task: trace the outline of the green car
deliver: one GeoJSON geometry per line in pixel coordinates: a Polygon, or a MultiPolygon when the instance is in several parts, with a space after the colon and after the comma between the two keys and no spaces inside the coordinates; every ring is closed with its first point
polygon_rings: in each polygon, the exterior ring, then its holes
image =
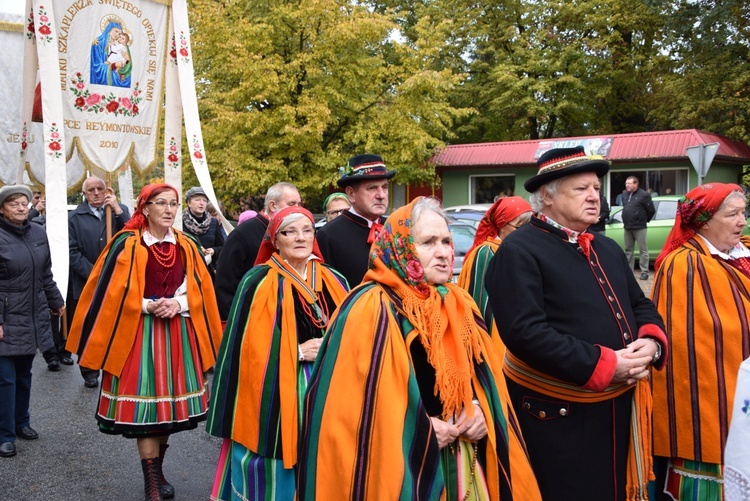
{"type": "MultiPolygon", "coordinates": [[[[674,224],[678,201],[682,196],[658,196],[652,198],[656,211],[655,215],[647,225],[647,245],[651,267],[659,254],[674,224]]],[[[624,251],[624,231],[621,212],[622,206],[612,206],[610,216],[606,229],[606,236],[616,241],[624,251]]],[[[750,228],[746,225],[743,231],[743,235],[750,235],[750,228]]],[[[636,262],[640,251],[635,244],[636,262]]]]}

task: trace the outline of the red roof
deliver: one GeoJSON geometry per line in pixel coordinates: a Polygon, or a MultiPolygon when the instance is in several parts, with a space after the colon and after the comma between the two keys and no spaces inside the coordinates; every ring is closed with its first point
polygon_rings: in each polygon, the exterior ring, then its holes
{"type": "Polygon", "coordinates": [[[612,140],[611,147],[604,158],[616,162],[635,162],[657,159],[661,161],[687,160],[686,148],[698,145],[718,142],[720,146],[714,159],[733,163],[750,164],[750,145],[738,141],[734,141],[720,135],[695,129],[683,130],[622,134],[502,142],[450,145],[432,159],[437,167],[492,166],[534,166],[539,152],[543,152],[554,144],[568,142],[572,145],[593,139],[612,140]]]}

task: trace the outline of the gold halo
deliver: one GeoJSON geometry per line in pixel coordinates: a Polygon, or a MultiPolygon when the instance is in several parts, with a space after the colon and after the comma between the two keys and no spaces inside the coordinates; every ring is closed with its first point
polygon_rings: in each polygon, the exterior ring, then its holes
{"type": "Polygon", "coordinates": [[[104,31],[107,26],[110,22],[114,22],[120,24],[123,31],[126,31],[125,23],[120,17],[115,14],[109,14],[104,16],[100,22],[100,31],[104,31]]]}

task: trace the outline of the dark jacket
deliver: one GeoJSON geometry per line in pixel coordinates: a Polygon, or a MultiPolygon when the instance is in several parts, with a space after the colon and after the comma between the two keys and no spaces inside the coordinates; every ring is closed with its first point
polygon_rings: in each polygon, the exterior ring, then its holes
{"type": "Polygon", "coordinates": [[[261,214],[237,226],[228,236],[224,244],[221,256],[217,265],[215,285],[216,293],[220,315],[222,321],[227,320],[236,291],[245,273],[253,267],[261,243],[269,222],[268,218],[261,214]]]}
{"type": "MultiPolygon", "coordinates": [[[[317,239],[320,250],[326,263],[344,275],[350,287],[354,288],[359,285],[368,269],[370,245],[367,241],[370,231],[367,220],[349,211],[347,210],[330,222],[325,224],[318,232],[317,239]]],[[[383,223],[383,218],[380,218],[379,222],[383,223]]]]}
{"type": "MultiPolygon", "coordinates": [[[[68,214],[69,228],[69,244],[70,266],[69,289],[74,299],[78,299],[93,267],[101,252],[107,244],[106,231],[106,221],[93,214],[88,202],[84,201],[73,211],[68,214]]],[[[117,217],[112,210],[112,231],[113,235],[122,229],[130,218],[129,210],[124,205],[119,204],[123,212],[117,217]]]]}
{"type": "Polygon", "coordinates": [[[606,229],[606,221],[608,220],[610,213],[610,208],[606,199],[602,194],[600,197],[600,212],[598,221],[590,226],[589,225],[588,231],[604,232],[606,229]]]}
{"type": "MultiPolygon", "coordinates": [[[[531,223],[510,234],[502,243],[489,266],[485,285],[499,333],[509,352],[536,370],[579,387],[603,386],[608,383],[616,364],[615,352],[642,335],[665,341],[663,322],[653,303],[645,296],[628,266],[625,254],[613,240],[599,235],[594,235],[589,261],[577,246],[568,242],[568,234],[533,217],[531,223]]],[[[508,379],[508,388],[545,501],[577,499],[582,501],[621,500],[625,498],[625,466],[629,441],[632,391],[603,402],[581,403],[564,398],[549,397],[508,379]]],[[[663,358],[656,365],[663,366],[663,358]]]]}
{"type": "Polygon", "coordinates": [[[623,194],[623,203],[622,218],[625,229],[633,230],[638,229],[645,229],[656,211],[653,203],[650,194],[641,188],[632,193],[623,194]]]}
{"type": "Polygon", "coordinates": [[[212,274],[214,274],[225,240],[223,229],[219,220],[205,213],[204,217],[211,217],[208,229],[203,234],[193,234],[187,227],[183,225],[183,231],[196,239],[205,250],[210,248],[214,250],[209,268],[212,274]]]}
{"type": "Polygon", "coordinates": [[[50,320],[50,308],[58,309],[65,303],[52,276],[50,250],[45,231],[41,226],[27,222],[21,227],[13,226],[0,217],[0,323],[3,327],[3,338],[0,342],[0,356],[34,355],[37,350],[43,351],[53,348],[53,343],[50,320]]]}

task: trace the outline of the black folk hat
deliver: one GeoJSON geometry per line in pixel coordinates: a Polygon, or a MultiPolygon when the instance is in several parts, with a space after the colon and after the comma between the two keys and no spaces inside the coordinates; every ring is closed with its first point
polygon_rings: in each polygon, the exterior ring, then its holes
{"type": "Polygon", "coordinates": [[[396,172],[395,170],[388,171],[384,162],[381,156],[372,154],[362,154],[350,158],[346,166],[339,169],[342,176],[337,182],[338,186],[345,187],[357,182],[367,180],[390,179],[395,176],[396,172]]]}
{"type": "Polygon", "coordinates": [[[553,148],[541,155],[537,162],[538,174],[525,181],[524,186],[527,192],[532,193],[536,191],[543,185],[553,180],[573,174],[588,172],[593,172],[600,178],[609,171],[610,163],[598,155],[590,156],[586,155],[583,145],[571,148],[553,148]]]}

